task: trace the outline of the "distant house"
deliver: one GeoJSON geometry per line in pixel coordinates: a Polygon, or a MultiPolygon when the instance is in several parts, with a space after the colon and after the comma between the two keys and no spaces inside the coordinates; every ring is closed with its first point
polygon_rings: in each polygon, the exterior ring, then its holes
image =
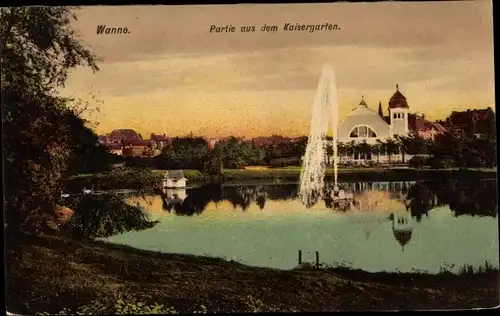
{"type": "Polygon", "coordinates": [[[152,140],[144,140],[140,134],[131,129],[114,129],[111,133],[107,135],[103,135],[99,136],[99,142],[108,148],[110,152],[128,157],[149,156],[153,154],[152,148],[156,142],[152,140]]]}
{"type": "Polygon", "coordinates": [[[144,141],[132,143],[128,143],[127,141],[124,141],[123,146],[122,152],[124,157],[149,157],[153,155],[153,152],[151,147],[151,143],[148,141],[144,141]]]}
{"type": "Polygon", "coordinates": [[[164,147],[168,145],[169,141],[169,138],[165,135],[167,134],[159,135],[155,135],[153,132],[150,137],[151,144],[154,149],[156,149],[160,150],[164,147]]]}
{"type": "Polygon", "coordinates": [[[187,179],[185,178],[182,170],[167,170],[165,174],[163,180],[163,188],[166,189],[176,189],[185,188],[187,184],[187,179]]]}
{"type": "Polygon", "coordinates": [[[443,122],[441,122],[445,127],[451,131],[462,131],[469,134],[488,134],[493,127],[494,130],[495,119],[495,115],[491,107],[487,107],[489,108],[484,109],[460,111],[453,111],[449,117],[443,122]]]}
{"type": "Polygon", "coordinates": [[[113,143],[109,138],[109,136],[105,135],[100,135],[98,141],[99,143],[107,148],[110,153],[118,155],[123,155],[123,150],[122,152],[123,147],[121,143],[113,143]]]}
{"type": "Polygon", "coordinates": [[[133,143],[140,142],[142,139],[141,135],[136,132],[132,129],[114,129],[108,136],[109,140],[114,143],[120,143],[124,140],[130,143],[133,143]]]}
{"type": "Polygon", "coordinates": [[[408,116],[408,127],[409,131],[417,134],[421,137],[427,139],[434,139],[436,135],[446,132],[446,128],[437,122],[433,122],[426,120],[424,115],[419,116],[419,115],[410,113],[408,116]]]}
{"type": "Polygon", "coordinates": [[[111,144],[107,145],[109,152],[113,154],[119,155],[123,155],[123,148],[121,144],[111,144]]]}

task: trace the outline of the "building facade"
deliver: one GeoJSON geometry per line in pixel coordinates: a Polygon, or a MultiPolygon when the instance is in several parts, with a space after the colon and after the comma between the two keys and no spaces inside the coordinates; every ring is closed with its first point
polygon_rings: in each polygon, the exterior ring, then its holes
{"type": "Polygon", "coordinates": [[[126,157],[130,157],[151,156],[152,152],[155,142],[154,140],[143,140],[140,134],[131,129],[114,129],[111,133],[104,135],[99,136],[99,143],[107,147],[110,152],[114,154],[121,155],[126,157]]]}
{"type": "MultiPolygon", "coordinates": [[[[388,139],[392,139],[396,140],[398,136],[407,136],[411,133],[417,134],[424,138],[429,138],[433,139],[436,135],[446,130],[440,123],[427,121],[424,116],[420,116],[416,114],[409,113],[410,108],[406,98],[400,91],[398,85],[396,85],[396,91],[390,99],[387,106],[388,115],[384,116],[381,103],[380,102],[378,112],[368,106],[363,97],[360,102],[347,116],[341,123],[338,130],[338,141],[342,143],[361,143],[365,142],[370,145],[375,145],[388,139]]],[[[341,156],[341,160],[353,160],[357,161],[376,160],[380,162],[386,162],[390,160],[394,162],[399,162],[406,161],[411,158],[408,154],[403,157],[401,152],[389,155],[383,153],[378,155],[366,154],[361,155],[355,152],[350,155],[345,154],[341,156]]]]}

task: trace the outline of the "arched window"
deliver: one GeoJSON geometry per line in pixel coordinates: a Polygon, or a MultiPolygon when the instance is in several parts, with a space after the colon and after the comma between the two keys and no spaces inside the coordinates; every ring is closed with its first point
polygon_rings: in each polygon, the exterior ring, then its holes
{"type": "Polygon", "coordinates": [[[362,126],[358,126],[354,127],[350,134],[350,137],[353,138],[373,138],[377,137],[375,131],[368,126],[364,125],[360,125],[362,126]]]}

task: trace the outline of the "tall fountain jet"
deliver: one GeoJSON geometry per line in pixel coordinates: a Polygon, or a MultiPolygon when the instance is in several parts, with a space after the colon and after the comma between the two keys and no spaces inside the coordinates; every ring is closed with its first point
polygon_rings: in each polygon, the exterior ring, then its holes
{"type": "Polygon", "coordinates": [[[334,68],[330,65],[325,65],[322,70],[317,89],[312,109],[312,116],[309,137],[303,162],[300,179],[299,197],[303,203],[308,207],[316,203],[323,192],[324,184],[324,178],[326,166],[324,160],[326,152],[328,125],[330,117],[333,136],[333,149],[334,155],[333,159],[334,169],[334,184],[337,188],[338,170],[338,156],[337,152],[338,124],[338,113],[337,90],[334,68]]]}

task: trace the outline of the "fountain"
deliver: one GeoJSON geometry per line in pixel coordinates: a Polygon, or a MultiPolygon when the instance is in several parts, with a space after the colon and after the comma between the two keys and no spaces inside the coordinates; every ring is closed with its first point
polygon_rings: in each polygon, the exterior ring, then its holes
{"type": "Polygon", "coordinates": [[[337,91],[334,68],[329,65],[324,65],[319,81],[312,109],[312,116],[309,137],[303,162],[300,178],[299,197],[304,205],[309,207],[316,203],[323,193],[324,185],[325,165],[324,160],[327,141],[326,137],[328,129],[328,120],[331,116],[331,124],[333,136],[333,149],[334,155],[333,159],[334,171],[334,191],[339,191],[338,183],[338,155],[337,148],[338,126],[338,114],[337,91]]]}

